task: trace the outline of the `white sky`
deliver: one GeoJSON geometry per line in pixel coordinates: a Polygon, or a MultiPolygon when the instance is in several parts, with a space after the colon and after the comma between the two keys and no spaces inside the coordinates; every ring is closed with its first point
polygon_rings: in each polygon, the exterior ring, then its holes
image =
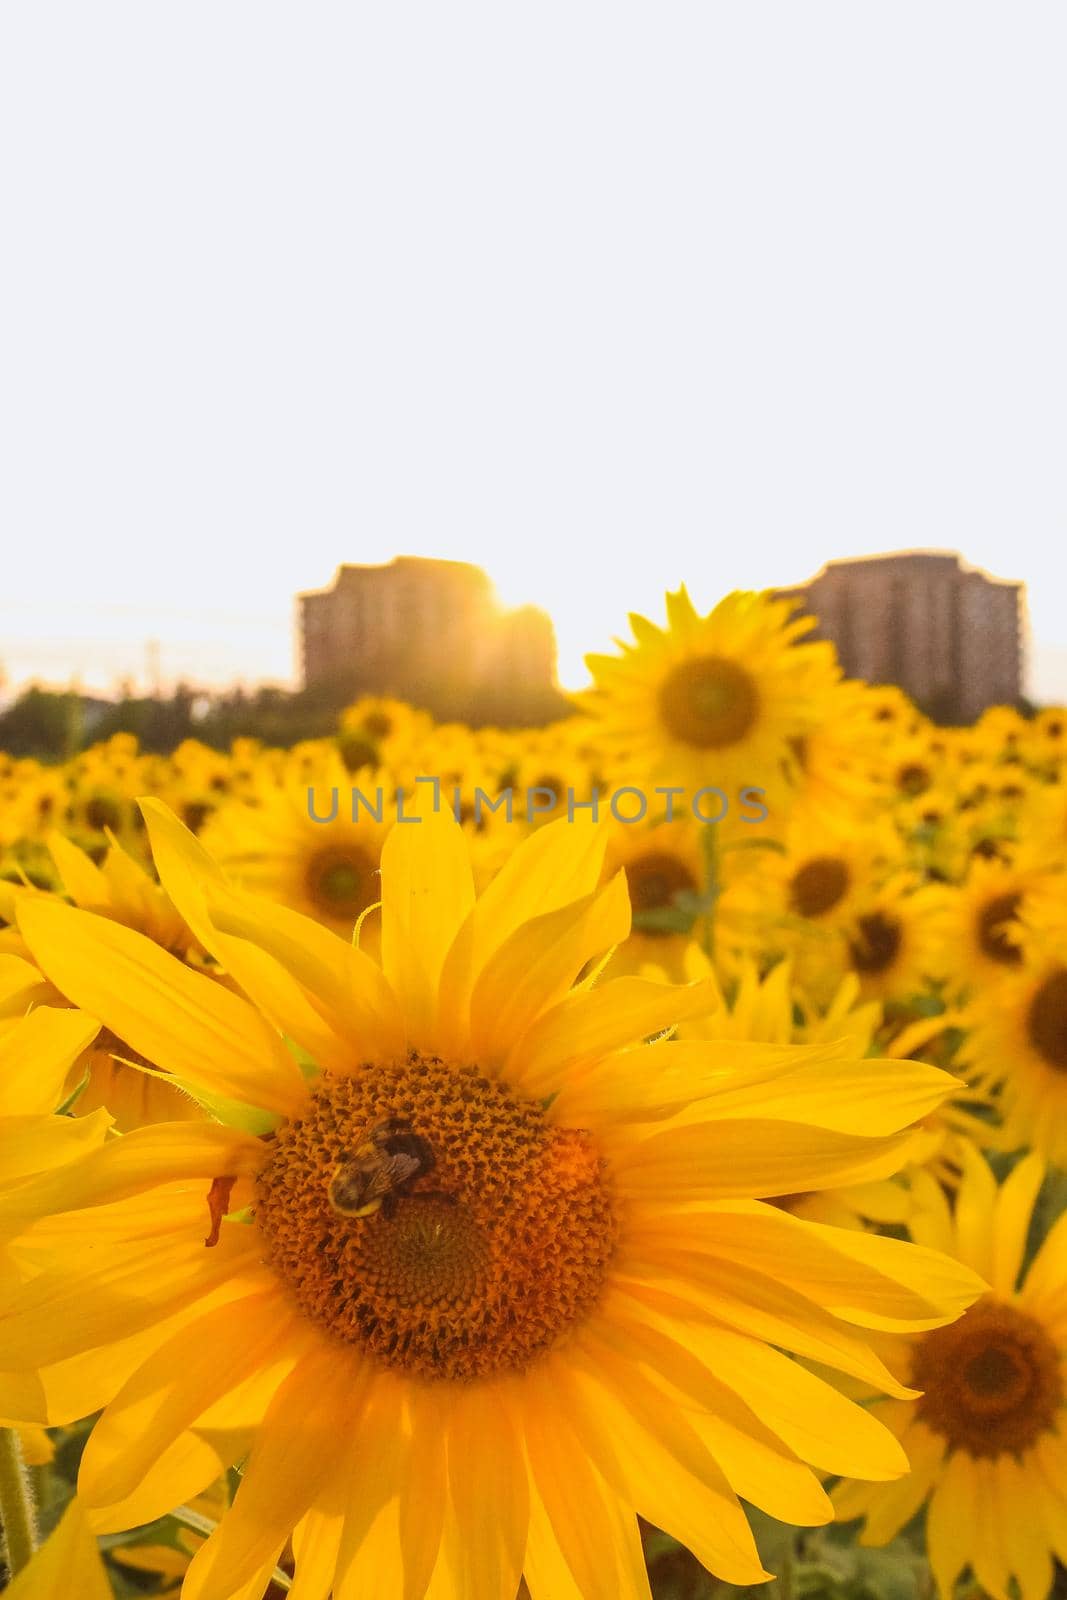
{"type": "Polygon", "coordinates": [[[32,675],[107,688],[124,671],[144,682],[147,639],[158,638],[164,680],[293,677],[292,594],[327,583],[339,562],[434,554],[483,563],[507,603],[541,603],[556,621],[564,682],[580,683],[582,652],[607,647],[631,608],[660,616],[663,590],[684,578],[703,607],[730,589],[799,581],[830,558],[912,546],[960,549],[968,561],[1029,584],[1035,693],[1067,696],[1066,540],[1067,236],[1067,8],[1056,2],[734,3],[344,4],[225,0],[23,3],[0,6],[0,652],[10,685],[32,675]]]}

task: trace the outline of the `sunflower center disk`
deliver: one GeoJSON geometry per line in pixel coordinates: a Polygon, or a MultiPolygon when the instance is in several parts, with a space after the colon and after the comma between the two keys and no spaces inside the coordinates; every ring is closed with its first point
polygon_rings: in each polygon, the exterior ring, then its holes
{"type": "Polygon", "coordinates": [[[1018,893],[1006,893],[997,896],[982,907],[978,917],[978,942],[984,954],[994,961],[1006,965],[1020,965],[1022,961],[1022,949],[1011,940],[1007,926],[1015,917],[1023,897],[1018,893]]]}
{"type": "Polygon", "coordinates": [[[900,950],[902,934],[901,926],[896,920],[879,911],[860,916],[857,920],[858,937],[850,942],[850,952],[853,966],[858,971],[869,974],[877,974],[885,971],[891,967],[900,950]]]}
{"type": "MultiPolygon", "coordinates": [[[[673,908],[678,895],[683,892],[696,893],[698,885],[693,875],[684,863],[665,852],[649,852],[624,865],[632,909],[636,913],[673,908]]],[[[643,933],[664,933],[670,930],[642,928],[643,933]]]]}
{"type": "Polygon", "coordinates": [[[395,1369],[428,1378],[465,1379],[518,1370],[558,1342],[595,1305],[616,1243],[617,1223],[601,1160],[587,1132],[548,1126],[540,1103],[519,1099],[472,1067],[413,1055],[404,1063],[320,1082],[303,1117],[280,1128],[257,1182],[257,1216],[273,1263],[307,1316],[332,1334],[395,1369]],[[408,1177],[393,1175],[386,1197],[369,1212],[354,1204],[339,1211],[336,1198],[369,1183],[389,1150],[428,1152],[408,1177]]]}
{"type": "Polygon", "coordinates": [[[801,916],[814,917],[824,914],[834,908],[844,896],[849,886],[849,874],[847,864],[836,856],[818,856],[803,862],[793,875],[789,889],[792,909],[801,916]]]}
{"type": "Polygon", "coordinates": [[[329,848],[318,852],[310,859],[306,874],[306,886],[309,897],[322,913],[329,916],[353,919],[376,900],[376,883],[373,860],[355,845],[343,848],[329,848]]]}
{"type": "Polygon", "coordinates": [[[725,657],[710,656],[690,659],[672,668],[659,689],[659,702],[662,719],[671,734],[681,742],[703,749],[729,746],[743,739],[757,720],[759,709],[757,689],[751,675],[737,663],[725,657]]]}
{"type": "Polygon", "coordinates": [[[925,1391],[918,1403],[918,1415],[954,1448],[964,1449],[973,1457],[993,1457],[1008,1452],[1019,1453],[1032,1445],[1041,1433],[1052,1428],[1063,1399],[1063,1386],[1057,1349],[1042,1325],[1015,1307],[985,1300],[966,1312],[959,1322],[924,1335],[913,1352],[912,1383],[925,1391]]]}
{"type": "Polygon", "coordinates": [[[1055,971],[1044,980],[1033,996],[1027,1016],[1027,1029],[1033,1046],[1054,1070],[1067,1073],[1067,970],[1055,971]]]}

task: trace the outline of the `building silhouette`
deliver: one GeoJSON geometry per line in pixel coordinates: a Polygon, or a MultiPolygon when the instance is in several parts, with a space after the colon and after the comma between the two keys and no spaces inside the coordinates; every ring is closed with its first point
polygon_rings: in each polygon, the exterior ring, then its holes
{"type": "Polygon", "coordinates": [[[487,575],[474,564],[399,556],[386,565],[341,565],[328,588],[299,595],[304,686],[345,699],[369,693],[397,696],[426,709],[442,720],[462,720],[472,724],[537,725],[565,715],[568,707],[556,684],[556,644],[549,616],[533,606],[502,610],[487,575]]]}
{"type": "Polygon", "coordinates": [[[800,601],[804,611],[816,617],[818,626],[809,637],[832,640],[847,674],[874,683],[898,684],[935,721],[969,723],[990,705],[1020,703],[1022,683],[1023,585],[997,579],[965,565],[956,553],[914,551],[829,563],[807,584],[777,594],[800,601]]]}

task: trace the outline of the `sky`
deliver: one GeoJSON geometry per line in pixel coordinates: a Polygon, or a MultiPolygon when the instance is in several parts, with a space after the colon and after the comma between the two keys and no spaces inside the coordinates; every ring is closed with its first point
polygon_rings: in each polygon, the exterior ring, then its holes
{"type": "Polygon", "coordinates": [[[1060,2],[732,3],[352,4],[188,0],[180,5],[54,3],[0,6],[0,654],[8,692],[32,677],[109,692],[119,681],[296,682],[294,594],[329,583],[337,564],[432,554],[484,565],[505,604],[538,603],[554,616],[564,684],[581,684],[583,652],[608,648],[633,610],[661,618],[664,591],[684,580],[703,609],[731,589],[796,583],[832,559],[904,548],[958,549],[969,563],[1028,585],[1031,693],[1067,699],[1067,220],[1066,10],[1060,2]]]}

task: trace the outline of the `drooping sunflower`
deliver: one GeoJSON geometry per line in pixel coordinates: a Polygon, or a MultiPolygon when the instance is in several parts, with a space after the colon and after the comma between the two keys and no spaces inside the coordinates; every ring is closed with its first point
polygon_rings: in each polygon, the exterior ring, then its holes
{"type": "Polygon", "coordinates": [[[1060,1216],[1020,1282],[1027,1236],[1043,1170],[1039,1158],[1026,1156],[999,1189],[983,1158],[968,1149],[963,1178],[952,1209],[942,1187],[926,1173],[914,1179],[913,1237],[968,1264],[989,1282],[991,1289],[956,1322],[907,1341],[889,1341],[881,1347],[889,1365],[920,1393],[919,1398],[876,1402],[871,1409],[897,1434],[911,1461],[911,1474],[891,1485],[843,1484],[832,1495],[840,1518],[865,1517],[861,1544],[887,1543],[925,1504],[927,1552],[942,1600],[950,1600],[958,1578],[968,1566],[984,1592],[998,1600],[1010,1600],[1015,1583],[1022,1600],[1045,1600],[1052,1590],[1053,1558],[1067,1556],[1067,1417],[1064,1381],[1067,1341],[1067,1218],[1060,1216]]]}
{"type": "Polygon", "coordinates": [[[781,794],[783,779],[797,776],[795,742],[830,716],[840,675],[833,649],[827,642],[800,642],[814,624],[811,618],[791,618],[792,603],[750,591],[728,595],[708,616],[699,617],[684,587],[666,597],[668,627],[664,630],[639,615],[630,617],[635,644],[623,643],[621,656],[593,655],[586,658],[596,686],[578,701],[596,721],[596,735],[609,752],[616,751],[635,778],[685,786],[693,795],[709,784],[724,790],[734,804],[741,788],[756,785],[771,795],[781,794]]]}
{"type": "Polygon", "coordinates": [[[7,1301],[0,1323],[0,1371],[35,1373],[47,1419],[105,1406],[84,1453],[79,1490],[100,1530],[143,1523],[195,1493],[252,1444],[236,1502],[192,1562],[185,1593],[203,1600],[255,1592],[292,1533],[298,1587],[344,1600],[367,1592],[463,1600],[514,1594],[522,1573],[535,1600],[649,1595],[634,1512],[677,1536],[711,1569],[737,1584],[766,1577],[736,1495],[794,1523],[825,1521],[830,1507],[811,1467],[888,1480],[907,1465],[888,1433],[784,1350],[904,1393],[870,1352],[864,1329],[933,1327],[958,1314],[982,1288],[972,1273],[920,1247],[801,1222],[761,1203],[759,1195],[887,1174],[907,1159],[911,1127],[952,1085],[936,1068],[855,1060],[847,1046],[803,1050],[643,1041],[708,1005],[707,993],[633,978],[573,989],[575,975],[628,931],[625,876],[600,889],[601,830],[565,822],[537,831],[476,901],[463,833],[446,815],[394,830],[383,851],[381,964],[310,920],[237,890],[166,810],[146,802],[157,867],[172,899],[249,999],[193,972],[131,929],[41,898],[20,906],[22,929],[44,971],[160,1066],[209,1097],[224,1120],[140,1129],[4,1197],[0,1223],[36,1269],[7,1301]]]}

